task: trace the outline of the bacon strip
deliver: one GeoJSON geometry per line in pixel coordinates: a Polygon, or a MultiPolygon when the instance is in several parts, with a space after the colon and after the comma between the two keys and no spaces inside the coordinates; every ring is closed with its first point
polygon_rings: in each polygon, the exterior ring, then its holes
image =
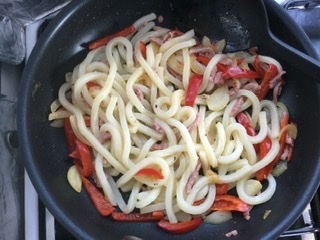
{"type": "Polygon", "coordinates": [[[199,159],[195,169],[189,178],[186,186],[186,191],[188,195],[191,191],[193,186],[199,175],[199,171],[200,171],[202,165],[200,160],[199,159]]]}

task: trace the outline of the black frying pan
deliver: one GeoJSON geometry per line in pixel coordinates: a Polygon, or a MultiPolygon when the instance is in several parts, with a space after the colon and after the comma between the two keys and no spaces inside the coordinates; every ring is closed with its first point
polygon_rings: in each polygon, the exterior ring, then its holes
{"type": "MultiPolygon", "coordinates": [[[[295,145],[293,158],[289,165],[289,169],[277,179],[278,184],[276,193],[270,201],[254,208],[251,213],[251,221],[245,221],[241,215],[234,214],[233,219],[223,224],[217,225],[204,224],[196,230],[186,235],[174,235],[164,232],[153,223],[117,223],[108,218],[101,217],[97,212],[84,192],[79,194],[72,190],[67,181],[66,175],[70,162],[67,157],[68,152],[62,129],[51,128],[47,119],[51,102],[56,98],[59,86],[63,83],[65,73],[69,71],[84,58],[88,51],[86,47],[89,42],[103,35],[117,31],[129,25],[138,18],[151,12],[164,16],[164,26],[174,28],[176,24],[176,18],[174,10],[170,1],[157,0],[125,1],[127,0],[107,1],[92,0],[84,1],[74,0],[58,15],[41,36],[28,61],[22,78],[18,109],[18,124],[20,145],[26,168],[35,187],[41,199],[53,214],[75,237],[83,239],[122,239],[128,235],[149,239],[223,239],[226,233],[236,229],[240,233],[233,239],[272,239],[277,237],[293,223],[311,199],[318,185],[320,176],[320,147],[320,133],[318,124],[320,119],[319,85],[314,81],[306,81],[306,76],[290,66],[285,56],[277,57],[287,71],[285,76],[287,83],[280,100],[289,106],[293,120],[298,124],[299,133],[295,145]],[[263,216],[266,210],[271,210],[269,217],[264,221],[263,216]]],[[[272,31],[279,37],[289,44],[311,55],[315,54],[309,42],[299,27],[272,1],[265,1],[267,8],[272,31]]],[[[262,54],[275,55],[271,46],[261,45],[262,54]]],[[[214,35],[215,26],[209,26],[206,31],[199,33],[214,35]]],[[[214,1],[206,1],[207,7],[202,14],[206,15],[214,1]]],[[[198,0],[192,8],[197,8],[197,4],[205,4],[198,0]]]]}

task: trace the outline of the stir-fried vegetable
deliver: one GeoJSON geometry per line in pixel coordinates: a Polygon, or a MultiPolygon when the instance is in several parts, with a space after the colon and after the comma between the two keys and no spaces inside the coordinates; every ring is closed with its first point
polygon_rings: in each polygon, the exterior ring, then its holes
{"type": "Polygon", "coordinates": [[[196,229],[201,225],[203,221],[202,218],[198,217],[199,218],[195,218],[187,222],[171,223],[169,221],[165,220],[164,219],[158,222],[158,226],[165,230],[165,231],[176,234],[183,234],[192,231],[196,229]]]}
{"type": "Polygon", "coordinates": [[[198,92],[199,88],[201,85],[203,78],[203,76],[198,74],[195,74],[190,78],[189,83],[186,94],[185,101],[185,105],[188,106],[193,106],[195,102],[198,92]]]}

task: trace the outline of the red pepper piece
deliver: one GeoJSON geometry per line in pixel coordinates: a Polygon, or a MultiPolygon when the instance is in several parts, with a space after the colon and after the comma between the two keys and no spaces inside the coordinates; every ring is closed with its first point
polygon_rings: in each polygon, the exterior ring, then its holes
{"type": "Polygon", "coordinates": [[[95,49],[102,46],[107,45],[109,41],[116,37],[125,37],[136,31],[135,27],[132,25],[120,31],[106,36],[98,39],[89,44],[89,50],[95,49]]]}
{"type": "Polygon", "coordinates": [[[92,176],[94,167],[93,166],[91,154],[90,150],[88,145],[84,143],[77,138],[75,139],[76,145],[76,150],[78,153],[79,158],[75,158],[75,163],[81,175],[88,177],[92,176]]]}
{"type": "Polygon", "coordinates": [[[163,212],[156,212],[143,214],[135,212],[136,213],[131,213],[127,214],[122,212],[112,212],[112,218],[117,221],[130,222],[145,222],[154,221],[158,221],[164,218],[164,216],[163,212]]]}
{"type": "MultiPolygon", "coordinates": [[[[270,151],[272,144],[271,139],[268,137],[266,137],[259,145],[259,155],[260,159],[261,159],[266,156],[269,151],[270,151]]],[[[273,165],[271,161],[271,163],[256,172],[256,179],[259,181],[261,181],[267,177],[270,173],[274,165],[273,165]]]]}
{"type": "Polygon", "coordinates": [[[223,211],[231,211],[248,212],[249,210],[249,205],[237,197],[230,195],[226,195],[228,194],[224,195],[218,195],[216,196],[213,204],[210,209],[216,211],[218,210],[223,211]]]}
{"type": "Polygon", "coordinates": [[[244,61],[244,58],[240,58],[235,61],[237,61],[237,65],[241,65],[244,61]]]}
{"type": "Polygon", "coordinates": [[[144,59],[146,59],[146,44],[142,41],[139,42],[139,47],[141,52],[144,59]]]}
{"type": "Polygon", "coordinates": [[[70,119],[65,117],[64,122],[64,131],[67,142],[68,148],[70,153],[69,156],[73,158],[76,165],[81,175],[88,177],[92,175],[93,173],[93,166],[91,154],[89,146],[78,139],[74,133],[71,126],[70,119]]]}
{"type": "Polygon", "coordinates": [[[222,73],[222,77],[225,79],[234,78],[248,78],[253,79],[260,78],[260,75],[256,72],[252,70],[247,69],[243,69],[239,67],[229,67],[222,73]]]}
{"type": "Polygon", "coordinates": [[[257,54],[254,60],[253,65],[253,66],[255,70],[260,76],[262,79],[265,74],[265,70],[262,67],[260,63],[260,59],[258,55],[257,54]]]}
{"type": "Polygon", "coordinates": [[[216,64],[218,71],[225,72],[227,71],[227,67],[223,64],[219,63],[217,63],[217,66],[216,64]]]}
{"type": "Polygon", "coordinates": [[[170,233],[177,234],[182,234],[190,232],[194,230],[199,227],[202,223],[203,222],[202,218],[195,218],[187,222],[171,223],[164,219],[158,222],[158,226],[170,233]]]}
{"type": "Polygon", "coordinates": [[[66,139],[67,145],[70,153],[74,152],[76,149],[76,145],[75,141],[76,137],[71,126],[71,123],[69,118],[65,118],[64,121],[64,132],[66,139]]]}
{"type": "Polygon", "coordinates": [[[201,55],[200,55],[196,57],[196,60],[202,64],[206,66],[207,66],[211,59],[209,57],[201,55]]]}
{"type": "MultiPolygon", "coordinates": [[[[274,159],[273,161],[263,168],[259,170],[256,174],[256,179],[260,181],[267,178],[267,176],[271,173],[273,168],[280,159],[283,152],[286,146],[286,142],[287,134],[285,131],[281,136],[279,140],[280,148],[278,153],[274,159]]],[[[260,159],[266,155],[270,149],[271,147],[271,140],[266,138],[261,144],[260,142],[260,151],[264,151],[260,154],[260,159]]],[[[280,121],[280,126],[282,130],[289,122],[289,117],[288,113],[284,112],[283,111],[283,115],[280,121]]]]}
{"type": "Polygon", "coordinates": [[[88,89],[92,88],[93,87],[101,88],[101,85],[93,81],[89,81],[91,82],[87,82],[86,85],[88,89]]]}
{"type": "Polygon", "coordinates": [[[223,195],[227,194],[229,188],[229,184],[225,183],[226,184],[216,184],[216,195],[223,195]]]}
{"type": "Polygon", "coordinates": [[[185,103],[186,106],[191,106],[191,108],[194,104],[198,93],[199,88],[201,85],[203,78],[203,76],[198,74],[195,74],[190,78],[188,87],[186,92],[185,103]]]}
{"type": "Polygon", "coordinates": [[[270,89],[270,82],[278,73],[278,69],[276,65],[272,64],[270,64],[268,68],[266,70],[263,78],[260,84],[260,88],[256,91],[256,94],[258,98],[260,101],[265,98],[270,89]]]}
{"type": "Polygon", "coordinates": [[[135,174],[135,176],[139,176],[148,177],[156,179],[164,179],[164,177],[162,173],[160,171],[153,168],[144,168],[140,170],[135,174]]]}
{"type": "Polygon", "coordinates": [[[94,205],[99,213],[103,216],[107,216],[113,213],[115,209],[110,202],[106,200],[104,196],[88,179],[81,175],[81,179],[84,187],[94,205]]]}
{"type": "MultiPolygon", "coordinates": [[[[237,114],[236,118],[238,123],[240,123],[245,128],[248,135],[251,136],[255,136],[256,134],[256,132],[251,123],[251,122],[248,117],[244,112],[241,112],[237,114]]],[[[259,148],[258,144],[254,144],[254,146],[256,153],[259,153],[259,148]]]]}

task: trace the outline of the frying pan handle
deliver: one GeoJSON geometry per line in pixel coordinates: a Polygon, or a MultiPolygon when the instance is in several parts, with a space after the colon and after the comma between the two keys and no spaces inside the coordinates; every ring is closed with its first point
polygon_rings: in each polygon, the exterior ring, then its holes
{"type": "Polygon", "coordinates": [[[271,43],[270,46],[272,46],[273,50],[277,55],[285,60],[288,60],[288,62],[291,66],[307,75],[308,76],[312,79],[320,83],[320,61],[319,61],[300,51],[292,47],[281,40],[279,39],[274,35],[270,32],[270,39],[271,43]]]}

